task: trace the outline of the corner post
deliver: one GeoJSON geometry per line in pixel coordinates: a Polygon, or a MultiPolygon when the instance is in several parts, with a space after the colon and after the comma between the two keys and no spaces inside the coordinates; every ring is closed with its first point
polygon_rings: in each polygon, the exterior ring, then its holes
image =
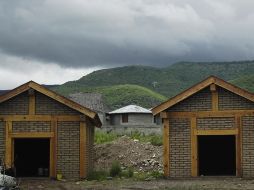
{"type": "Polygon", "coordinates": [[[197,135],[195,134],[196,128],[196,117],[192,117],[191,120],[191,176],[193,177],[197,177],[198,175],[198,163],[197,148],[198,144],[197,143],[197,135]]]}
{"type": "Polygon", "coordinates": [[[80,124],[80,148],[79,146],[80,150],[80,178],[85,178],[87,174],[86,173],[87,168],[85,168],[86,164],[85,166],[85,159],[86,155],[85,157],[86,149],[85,151],[86,145],[87,138],[86,140],[87,132],[87,128],[86,123],[85,121],[81,121],[80,124]]]}
{"type": "Polygon", "coordinates": [[[170,175],[170,138],[169,140],[170,136],[170,131],[169,127],[170,128],[169,122],[169,118],[164,118],[163,123],[163,149],[164,147],[163,151],[164,165],[164,173],[165,177],[169,177],[170,175]]]}
{"type": "Polygon", "coordinates": [[[235,137],[236,143],[235,141],[236,147],[236,176],[238,177],[242,177],[242,117],[238,115],[239,116],[235,116],[235,125],[237,126],[234,126],[238,129],[238,133],[235,137]]]}
{"type": "Polygon", "coordinates": [[[12,122],[10,121],[6,121],[5,124],[5,162],[6,168],[8,168],[12,167],[12,151],[13,153],[12,146],[12,139],[10,133],[12,133],[12,122]]]}

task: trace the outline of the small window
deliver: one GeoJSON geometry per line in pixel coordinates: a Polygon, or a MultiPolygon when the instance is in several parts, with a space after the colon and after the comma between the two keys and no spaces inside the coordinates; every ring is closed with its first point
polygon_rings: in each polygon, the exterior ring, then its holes
{"type": "Polygon", "coordinates": [[[153,118],[153,123],[157,124],[157,119],[155,115],[153,118]]]}
{"type": "Polygon", "coordinates": [[[128,123],[128,114],[122,114],[122,123],[128,123]]]}

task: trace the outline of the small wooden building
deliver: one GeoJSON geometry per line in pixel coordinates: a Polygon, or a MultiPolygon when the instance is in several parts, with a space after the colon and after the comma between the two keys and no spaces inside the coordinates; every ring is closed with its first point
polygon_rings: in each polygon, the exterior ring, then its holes
{"type": "Polygon", "coordinates": [[[152,110],[154,115],[160,114],[164,121],[164,129],[163,133],[164,145],[164,172],[166,177],[185,177],[208,176],[225,176],[254,177],[254,94],[246,91],[214,76],[212,76],[197,84],[156,107],[152,110]]]}
{"type": "Polygon", "coordinates": [[[55,178],[57,174],[61,174],[66,178],[85,178],[87,174],[92,168],[92,164],[94,127],[100,127],[101,123],[97,114],[89,109],[82,106],[32,81],[30,81],[0,96],[0,156],[7,167],[16,167],[17,176],[31,177],[42,176],[55,178]]]}

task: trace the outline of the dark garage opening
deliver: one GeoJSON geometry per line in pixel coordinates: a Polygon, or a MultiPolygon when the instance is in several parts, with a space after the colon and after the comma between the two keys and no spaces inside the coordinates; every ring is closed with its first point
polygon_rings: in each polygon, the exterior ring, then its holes
{"type": "Polygon", "coordinates": [[[199,171],[199,175],[210,176],[235,176],[236,174],[236,153],[235,136],[233,135],[218,135],[212,136],[214,135],[211,135],[207,136],[198,136],[198,157],[199,171]]]}
{"type": "Polygon", "coordinates": [[[14,158],[15,158],[14,162],[16,169],[16,173],[17,177],[48,177],[49,175],[50,150],[50,140],[48,139],[40,139],[30,138],[28,139],[15,139],[14,142],[14,158]]]}

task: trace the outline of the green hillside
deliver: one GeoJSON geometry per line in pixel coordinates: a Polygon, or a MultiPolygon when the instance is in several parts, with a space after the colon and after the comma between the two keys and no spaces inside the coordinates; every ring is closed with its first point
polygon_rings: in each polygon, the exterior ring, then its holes
{"type": "Polygon", "coordinates": [[[230,82],[238,86],[251,92],[254,92],[254,73],[253,75],[249,75],[245,76],[229,81],[230,82]]]}
{"type": "Polygon", "coordinates": [[[152,91],[152,90],[136,85],[129,85],[125,84],[127,85],[118,85],[90,88],[82,87],[78,85],[76,86],[61,87],[54,89],[58,92],[62,94],[67,95],[74,92],[95,92],[100,93],[103,95],[106,105],[112,109],[116,109],[123,106],[131,104],[135,104],[148,108],[150,108],[168,99],[164,96],[152,91]]]}
{"type": "MultiPolygon", "coordinates": [[[[132,99],[127,100],[123,92],[115,87],[118,85],[127,92],[131,94],[133,87],[128,85],[138,85],[140,87],[144,87],[152,91],[167,97],[171,97],[200,81],[212,75],[217,76],[227,81],[232,81],[233,83],[250,90],[254,89],[252,82],[253,81],[254,65],[254,61],[243,61],[241,62],[209,62],[202,63],[182,62],[170,65],[166,67],[162,68],[143,66],[129,66],[106,69],[96,71],[85,76],[76,81],[70,81],[56,88],[56,90],[64,94],[82,91],[100,91],[105,97],[111,107],[119,107],[119,105],[126,105],[127,103],[132,101],[132,99]],[[111,97],[111,90],[116,92],[124,98],[118,98],[117,96],[111,97]],[[122,85],[127,85],[125,89],[122,85]],[[115,103],[113,99],[117,99],[115,103]]],[[[137,100],[137,104],[145,106],[144,102],[143,100],[140,104],[137,100]]],[[[147,96],[151,96],[149,92],[147,96]]]]}

